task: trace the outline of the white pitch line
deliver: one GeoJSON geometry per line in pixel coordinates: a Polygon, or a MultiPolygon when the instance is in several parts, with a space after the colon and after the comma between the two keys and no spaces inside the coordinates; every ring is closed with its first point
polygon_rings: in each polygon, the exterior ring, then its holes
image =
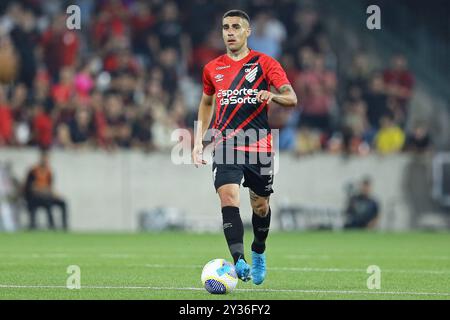
{"type": "MultiPolygon", "coordinates": [[[[366,272],[366,269],[350,268],[323,268],[301,267],[268,267],[267,270],[278,271],[283,271],[306,272],[366,272]]],[[[381,269],[382,272],[395,273],[401,273],[424,274],[449,274],[450,270],[418,270],[410,269],[412,270],[394,269],[381,269]]],[[[149,268],[186,269],[200,269],[204,267],[200,265],[175,265],[153,264],[145,264],[144,266],[149,268]]],[[[139,266],[137,265],[131,265],[134,266],[139,266]]]]}
{"type": "MultiPolygon", "coordinates": [[[[389,295],[402,295],[435,296],[450,296],[450,293],[434,292],[417,292],[395,291],[382,291],[342,290],[314,290],[292,289],[235,289],[235,291],[246,292],[287,292],[294,293],[317,294],[373,294],[378,295],[382,294],[389,295]]],[[[159,290],[192,291],[204,291],[204,288],[194,287],[168,287],[146,286],[82,286],[81,289],[120,289],[143,290],[159,290]]],[[[12,285],[0,284],[0,288],[9,289],[68,289],[64,286],[50,285],[12,285]]]]}
{"type": "MultiPolygon", "coordinates": [[[[377,259],[381,259],[412,260],[450,260],[450,256],[412,256],[414,255],[408,256],[403,256],[395,255],[397,256],[375,255],[370,255],[372,256],[366,255],[368,256],[358,256],[358,259],[371,260],[377,259]]],[[[290,254],[290,255],[283,256],[288,259],[295,260],[305,260],[309,259],[314,260],[326,260],[340,258],[347,258],[350,256],[341,254],[339,256],[321,255],[312,255],[305,254],[299,255],[295,255],[290,254]]]]}

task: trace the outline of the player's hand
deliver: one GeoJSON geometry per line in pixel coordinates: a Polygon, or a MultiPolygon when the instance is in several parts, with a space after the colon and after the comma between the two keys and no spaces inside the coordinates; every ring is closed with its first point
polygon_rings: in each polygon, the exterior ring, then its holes
{"type": "Polygon", "coordinates": [[[199,145],[195,145],[192,152],[192,159],[194,164],[197,169],[199,165],[204,165],[208,163],[204,160],[203,159],[203,145],[201,144],[197,144],[199,145]]]}
{"type": "Polygon", "coordinates": [[[258,92],[256,96],[258,102],[262,102],[267,101],[267,104],[269,104],[272,100],[274,97],[274,93],[271,92],[266,90],[262,90],[258,92]]]}

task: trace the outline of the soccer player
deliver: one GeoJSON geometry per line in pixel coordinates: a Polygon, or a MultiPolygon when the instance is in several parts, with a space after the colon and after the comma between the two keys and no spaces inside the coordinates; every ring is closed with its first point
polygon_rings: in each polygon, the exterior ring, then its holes
{"type": "Polygon", "coordinates": [[[273,174],[273,161],[272,138],[267,116],[268,104],[273,101],[283,106],[292,107],[297,106],[297,98],[288,80],[285,72],[277,61],[267,55],[250,49],[247,45],[247,40],[251,33],[249,16],[241,10],[232,10],[225,13],[222,20],[222,34],[227,53],[209,62],[203,69],[203,93],[199,107],[196,134],[192,157],[196,167],[206,163],[202,156],[203,152],[203,141],[207,132],[214,131],[213,174],[215,187],[220,199],[224,233],[239,278],[244,281],[252,280],[257,286],[264,281],[266,273],[265,243],[268,235],[271,217],[269,198],[272,192],[273,174]],[[242,178],[245,178],[243,186],[249,188],[251,206],[253,210],[252,221],[254,237],[252,245],[252,268],[246,263],[243,244],[244,229],[239,210],[239,188],[242,178]],[[210,127],[214,110],[214,98],[216,103],[214,124],[210,127]],[[270,86],[274,86],[278,93],[270,92],[270,86]],[[230,162],[230,151],[234,152],[230,162]],[[269,155],[268,161],[262,155],[269,155]]]}

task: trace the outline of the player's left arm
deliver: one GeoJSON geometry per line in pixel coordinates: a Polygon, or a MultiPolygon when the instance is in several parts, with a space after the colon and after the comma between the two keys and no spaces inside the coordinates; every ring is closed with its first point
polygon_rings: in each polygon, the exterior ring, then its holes
{"type": "Polygon", "coordinates": [[[298,100],[297,102],[297,97],[295,92],[290,84],[286,84],[277,89],[278,93],[274,93],[266,90],[262,90],[258,92],[257,97],[257,101],[260,102],[267,101],[268,104],[273,101],[283,106],[289,107],[293,107],[297,106],[298,100]]]}
{"type": "Polygon", "coordinates": [[[277,92],[273,92],[266,90],[262,90],[258,92],[257,96],[257,100],[259,103],[266,101],[268,105],[271,101],[273,101],[282,106],[289,107],[296,107],[298,102],[296,94],[291,85],[288,79],[285,71],[278,61],[272,58],[267,58],[263,64],[264,71],[266,69],[265,75],[270,87],[275,87],[277,92]]]}

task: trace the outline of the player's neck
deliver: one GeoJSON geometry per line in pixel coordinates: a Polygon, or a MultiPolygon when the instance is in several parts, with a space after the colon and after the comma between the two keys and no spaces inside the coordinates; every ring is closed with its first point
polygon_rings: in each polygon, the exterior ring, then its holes
{"type": "Polygon", "coordinates": [[[247,46],[243,46],[240,50],[236,51],[232,52],[234,51],[227,50],[227,54],[232,60],[237,61],[242,59],[247,56],[250,52],[250,50],[247,46]]]}

